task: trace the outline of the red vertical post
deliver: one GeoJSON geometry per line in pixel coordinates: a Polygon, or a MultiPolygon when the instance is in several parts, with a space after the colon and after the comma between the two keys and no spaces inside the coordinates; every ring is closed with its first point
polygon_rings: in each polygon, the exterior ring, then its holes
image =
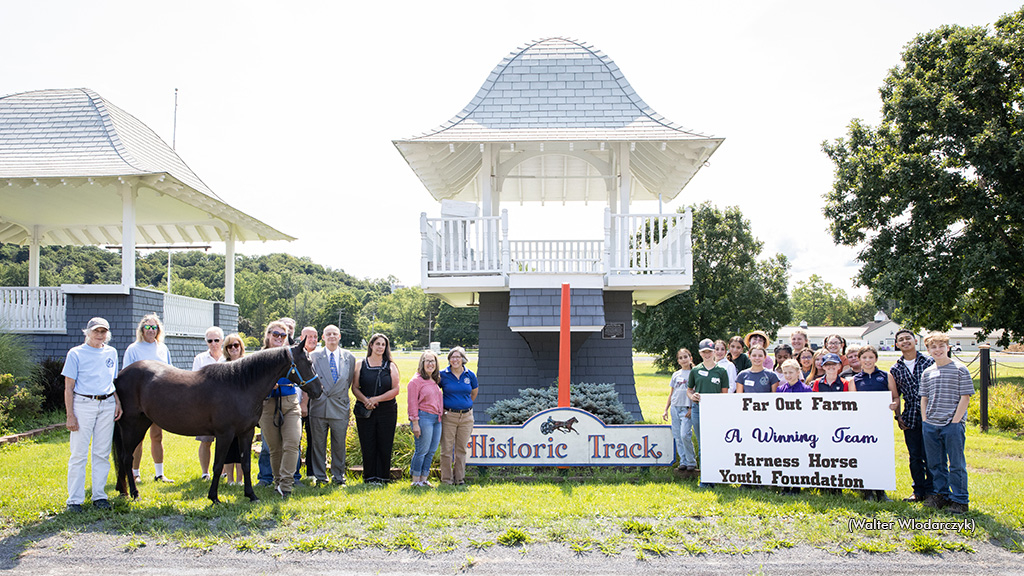
{"type": "Polygon", "coordinates": [[[562,283],[561,293],[560,334],[559,359],[559,394],[558,407],[570,407],[570,356],[571,352],[570,339],[570,287],[569,283],[562,283]]]}

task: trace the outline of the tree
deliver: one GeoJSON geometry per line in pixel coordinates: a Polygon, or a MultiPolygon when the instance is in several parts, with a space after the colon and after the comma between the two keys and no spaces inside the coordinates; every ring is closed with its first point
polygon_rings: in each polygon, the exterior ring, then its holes
{"type": "Polygon", "coordinates": [[[479,307],[456,308],[445,303],[441,303],[437,318],[433,339],[441,343],[443,347],[449,348],[455,346],[477,346],[479,342],[479,307]]]}
{"type": "Polygon", "coordinates": [[[340,342],[343,347],[355,347],[360,343],[363,337],[358,329],[357,317],[362,307],[354,294],[347,290],[336,290],[327,296],[314,321],[314,325],[321,331],[328,325],[332,324],[337,326],[341,334],[340,342]]]}
{"type": "Polygon", "coordinates": [[[426,346],[428,298],[421,288],[417,287],[399,288],[378,301],[377,314],[377,319],[391,326],[390,338],[394,346],[426,346]]]}
{"type": "Polygon", "coordinates": [[[637,350],[658,354],[657,365],[662,368],[674,366],[676,349],[686,346],[697,358],[696,345],[702,338],[723,339],[755,329],[762,329],[772,335],[791,318],[787,290],[789,263],[782,253],[763,260],[757,260],[764,244],[752,235],[749,221],[744,219],[738,207],[728,207],[723,212],[708,202],[694,208],[692,237],[694,272],[693,284],[689,290],[645,311],[637,311],[634,316],[637,323],[633,333],[634,346],[637,350]]]}
{"type": "Polygon", "coordinates": [[[872,320],[876,310],[870,300],[860,297],[849,299],[845,291],[825,281],[818,275],[812,274],[808,280],[799,282],[793,291],[791,298],[792,318],[794,322],[805,321],[810,325],[819,326],[858,326],[872,320]]]}
{"type": "Polygon", "coordinates": [[[1024,84],[1024,9],[1001,18],[993,28],[948,26],[920,35],[907,45],[900,64],[890,71],[880,91],[883,105],[881,123],[876,129],[856,119],[850,123],[847,136],[822,145],[836,167],[833,189],[826,196],[825,213],[836,243],[861,247],[858,282],[871,289],[878,301],[895,300],[900,318],[913,327],[944,329],[967,316],[980,320],[985,335],[999,328],[1006,329],[1000,344],[1024,340],[1024,84]]]}

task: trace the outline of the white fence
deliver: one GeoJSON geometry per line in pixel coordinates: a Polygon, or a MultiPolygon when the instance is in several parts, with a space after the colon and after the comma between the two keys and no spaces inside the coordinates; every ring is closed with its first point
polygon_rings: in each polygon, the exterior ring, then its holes
{"type": "Polygon", "coordinates": [[[602,273],[603,242],[596,240],[522,240],[520,241],[510,241],[511,272],[548,274],[567,273],[602,273]]]}
{"type": "Polygon", "coordinates": [[[167,335],[186,336],[203,336],[208,328],[214,324],[214,302],[185,296],[170,294],[164,294],[164,316],[163,320],[167,335]]]}
{"type": "Polygon", "coordinates": [[[441,276],[465,274],[472,275],[500,274],[507,268],[503,263],[502,253],[507,251],[507,215],[496,217],[460,218],[456,217],[428,218],[424,213],[421,217],[422,257],[428,274],[441,276]]]}
{"type": "Polygon", "coordinates": [[[40,287],[36,288],[18,287],[0,287],[0,328],[11,332],[28,333],[61,333],[66,331],[66,297],[59,287],[40,287]]]}
{"type": "Polygon", "coordinates": [[[609,252],[609,274],[683,274],[690,268],[691,253],[690,234],[692,226],[692,213],[688,210],[683,214],[635,214],[613,215],[606,211],[606,232],[611,248],[609,252]]]}
{"type": "Polygon", "coordinates": [[[422,260],[422,278],[426,284],[432,278],[510,274],[608,274],[613,275],[660,274],[673,275],[686,274],[692,266],[691,240],[692,212],[665,214],[613,214],[605,209],[605,240],[509,240],[507,211],[503,210],[501,217],[454,217],[428,218],[424,212],[421,216],[422,260]]]}

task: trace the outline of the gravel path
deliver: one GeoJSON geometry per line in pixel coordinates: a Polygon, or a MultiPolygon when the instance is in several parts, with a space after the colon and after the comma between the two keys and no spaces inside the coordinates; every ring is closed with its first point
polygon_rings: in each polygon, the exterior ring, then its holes
{"type": "Polygon", "coordinates": [[[16,573],[80,576],[87,574],[155,575],[240,574],[308,575],[313,574],[479,574],[486,575],[531,574],[571,575],[617,574],[753,574],[820,575],[832,573],[906,575],[965,573],[974,576],[992,574],[1024,574],[1024,557],[989,544],[978,545],[976,553],[949,553],[931,556],[908,553],[838,556],[806,545],[770,554],[653,557],[639,562],[629,550],[610,558],[596,552],[578,555],[561,545],[532,545],[522,550],[496,546],[482,551],[466,549],[428,556],[406,551],[392,553],[377,549],[362,549],[344,553],[238,552],[226,546],[218,546],[207,552],[181,549],[172,545],[148,545],[131,552],[123,551],[127,537],[96,533],[55,534],[33,541],[12,534],[0,542],[0,570],[16,573]]]}

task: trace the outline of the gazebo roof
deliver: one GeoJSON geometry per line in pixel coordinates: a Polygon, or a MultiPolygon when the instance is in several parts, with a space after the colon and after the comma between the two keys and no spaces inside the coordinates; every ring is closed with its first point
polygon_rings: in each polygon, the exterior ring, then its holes
{"type": "Polygon", "coordinates": [[[0,97],[0,242],[28,243],[36,233],[40,244],[104,244],[121,242],[122,193],[127,185],[136,191],[136,236],[141,243],[188,243],[226,240],[232,227],[237,240],[295,240],[291,237],[225,203],[145,124],[86,88],[36,91],[0,97]]]}
{"type": "Polygon", "coordinates": [[[513,159],[516,154],[537,156],[526,162],[513,161],[516,167],[498,176],[510,178],[498,186],[504,200],[582,200],[607,198],[608,171],[601,169],[602,163],[611,163],[615,143],[628,143],[631,153],[632,199],[673,199],[724,140],[676,125],[654,111],[634,91],[612,59],[581,41],[549,37],[513,51],[493,70],[470,103],[451,120],[423,134],[393,142],[435,198],[479,201],[476,179],[485,144],[499,144],[497,164],[513,159]]]}

